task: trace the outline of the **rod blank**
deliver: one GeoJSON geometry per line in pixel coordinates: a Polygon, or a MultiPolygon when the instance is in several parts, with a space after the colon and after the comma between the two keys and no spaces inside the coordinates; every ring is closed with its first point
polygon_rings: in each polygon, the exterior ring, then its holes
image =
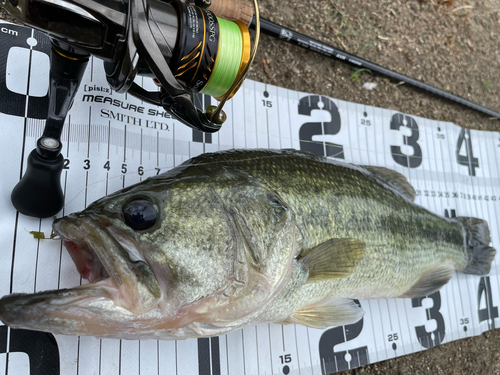
{"type": "MultiPolygon", "coordinates": [[[[460,97],[417,80],[371,62],[356,56],[294,31],[283,27],[268,20],[261,18],[260,23],[261,32],[266,34],[321,54],[336,60],[344,62],[360,68],[366,68],[381,75],[404,82],[408,84],[431,93],[438,96],[455,102],[495,118],[500,119],[500,114],[460,97]]],[[[255,23],[253,18],[250,26],[255,29],[255,23]]]]}

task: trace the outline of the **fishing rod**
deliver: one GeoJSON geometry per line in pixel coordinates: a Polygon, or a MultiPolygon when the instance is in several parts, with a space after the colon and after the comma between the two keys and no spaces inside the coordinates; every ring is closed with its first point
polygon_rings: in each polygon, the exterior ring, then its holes
{"type": "MultiPolygon", "coordinates": [[[[381,75],[386,77],[404,82],[410,85],[431,93],[435,95],[455,102],[495,118],[500,119],[500,114],[491,110],[445,91],[410,77],[404,75],[366,60],[337,48],[331,46],[302,34],[286,28],[261,17],[260,22],[260,29],[262,33],[310,50],[324,55],[338,61],[344,62],[356,67],[368,69],[381,75]]],[[[256,28],[255,19],[253,18],[250,25],[251,28],[256,28]]]]}

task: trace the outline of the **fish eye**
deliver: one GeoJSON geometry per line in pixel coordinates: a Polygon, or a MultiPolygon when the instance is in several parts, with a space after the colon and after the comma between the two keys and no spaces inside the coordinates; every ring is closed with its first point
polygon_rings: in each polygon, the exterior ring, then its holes
{"type": "Polygon", "coordinates": [[[154,225],[156,221],[157,213],[155,206],[147,200],[143,199],[138,199],[140,200],[135,200],[129,203],[124,207],[123,212],[125,223],[130,227],[135,230],[144,230],[148,229],[154,225]]]}

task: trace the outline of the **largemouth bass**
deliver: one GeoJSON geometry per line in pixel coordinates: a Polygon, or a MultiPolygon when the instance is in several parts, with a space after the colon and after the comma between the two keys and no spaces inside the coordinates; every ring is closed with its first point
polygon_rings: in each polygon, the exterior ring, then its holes
{"type": "Polygon", "coordinates": [[[0,319],[8,326],[64,334],[134,339],[178,339],[219,335],[245,326],[264,322],[295,323],[318,328],[354,323],[363,317],[363,311],[352,299],[420,297],[436,291],[449,281],[455,269],[470,274],[483,275],[488,273],[496,251],[491,247],[488,226],[483,220],[468,218],[446,219],[412,203],[416,193],[403,176],[386,168],[354,166],[292,150],[234,150],[198,156],[162,175],[153,177],[97,201],[83,211],[55,220],[53,227],[72,256],[78,271],[90,284],[67,289],[30,294],[13,294],[0,299],[0,319]]]}

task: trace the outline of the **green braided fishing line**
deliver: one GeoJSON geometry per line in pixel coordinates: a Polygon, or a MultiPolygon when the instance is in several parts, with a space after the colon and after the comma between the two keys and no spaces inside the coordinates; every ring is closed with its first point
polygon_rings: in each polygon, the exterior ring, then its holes
{"type": "Polygon", "coordinates": [[[216,62],[211,76],[207,84],[201,93],[209,95],[216,98],[221,97],[230,89],[236,78],[238,73],[242,57],[243,47],[243,42],[240,28],[236,23],[217,17],[219,24],[219,39],[219,49],[216,62]]]}

